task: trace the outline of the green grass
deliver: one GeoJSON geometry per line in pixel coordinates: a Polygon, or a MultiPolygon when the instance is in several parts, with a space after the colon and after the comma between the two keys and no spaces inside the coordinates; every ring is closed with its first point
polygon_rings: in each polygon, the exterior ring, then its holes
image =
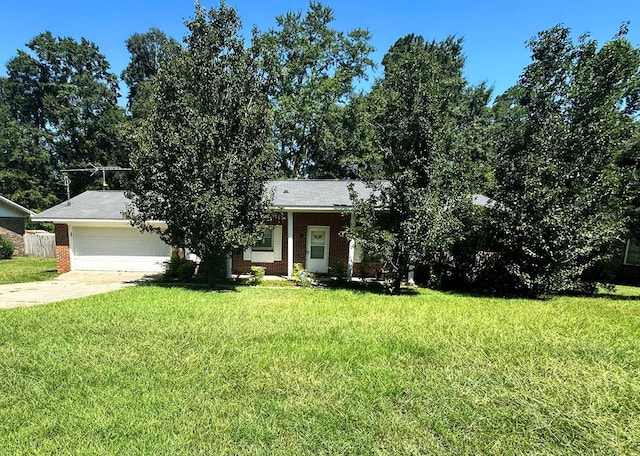
{"type": "Polygon", "coordinates": [[[15,257],[8,259],[0,260],[0,284],[5,284],[29,282],[47,280],[52,278],[58,275],[56,268],[56,258],[15,257]]]}
{"type": "Polygon", "coordinates": [[[238,291],[214,292],[147,286],[52,305],[0,311],[0,453],[5,454],[493,454],[614,454],[640,454],[640,289],[623,288],[619,294],[588,298],[562,297],[540,301],[478,298],[430,291],[397,297],[343,290],[274,289],[242,287],[238,291]]]}

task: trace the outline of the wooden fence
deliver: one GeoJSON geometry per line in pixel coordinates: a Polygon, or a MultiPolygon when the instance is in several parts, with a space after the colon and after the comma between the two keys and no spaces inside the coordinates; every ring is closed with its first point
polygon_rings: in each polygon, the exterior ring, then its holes
{"type": "Polygon", "coordinates": [[[36,231],[28,231],[24,234],[25,254],[26,256],[47,258],[56,258],[55,234],[51,233],[36,231]]]}

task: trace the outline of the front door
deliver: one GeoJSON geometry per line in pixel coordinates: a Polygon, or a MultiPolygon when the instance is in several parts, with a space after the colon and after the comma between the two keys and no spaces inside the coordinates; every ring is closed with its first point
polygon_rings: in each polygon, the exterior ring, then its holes
{"type": "Polygon", "coordinates": [[[330,232],[329,227],[325,226],[309,226],[307,233],[306,268],[309,272],[316,273],[328,273],[329,236],[330,232]]]}

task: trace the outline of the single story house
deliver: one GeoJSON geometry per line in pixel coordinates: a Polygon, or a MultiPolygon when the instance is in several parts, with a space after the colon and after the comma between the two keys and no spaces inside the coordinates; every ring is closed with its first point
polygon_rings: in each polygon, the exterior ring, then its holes
{"type": "MultiPolygon", "coordinates": [[[[369,196],[371,190],[360,181],[338,180],[275,180],[268,183],[267,190],[272,193],[273,221],[262,242],[252,248],[234,255],[227,262],[227,274],[248,272],[251,266],[263,266],[267,274],[291,277],[294,263],[299,263],[313,273],[329,273],[332,266],[340,265],[349,276],[361,274],[361,255],[354,242],[347,239],[344,234],[345,228],[356,223],[347,185],[353,183],[355,191],[362,197],[369,196]]],[[[58,271],[83,270],[164,271],[164,262],[170,257],[172,249],[154,233],[142,233],[121,215],[128,201],[123,191],[88,191],[35,216],[32,220],[52,222],[55,226],[58,271]]],[[[158,226],[162,227],[163,221],[157,221],[158,226]]]]}
{"type": "Polygon", "coordinates": [[[11,240],[15,247],[14,254],[19,255],[24,255],[24,246],[25,220],[26,218],[35,216],[36,214],[30,210],[0,195],[0,235],[11,240]]]}

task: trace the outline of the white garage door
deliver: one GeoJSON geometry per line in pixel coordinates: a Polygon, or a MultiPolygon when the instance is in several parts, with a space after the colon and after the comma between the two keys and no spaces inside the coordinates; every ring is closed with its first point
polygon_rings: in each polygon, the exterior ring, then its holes
{"type": "Polygon", "coordinates": [[[141,233],[137,229],[129,227],[72,227],[72,246],[74,257],[74,270],[87,270],[159,272],[164,271],[164,262],[169,259],[172,249],[155,234],[151,233],[141,233]]]}

